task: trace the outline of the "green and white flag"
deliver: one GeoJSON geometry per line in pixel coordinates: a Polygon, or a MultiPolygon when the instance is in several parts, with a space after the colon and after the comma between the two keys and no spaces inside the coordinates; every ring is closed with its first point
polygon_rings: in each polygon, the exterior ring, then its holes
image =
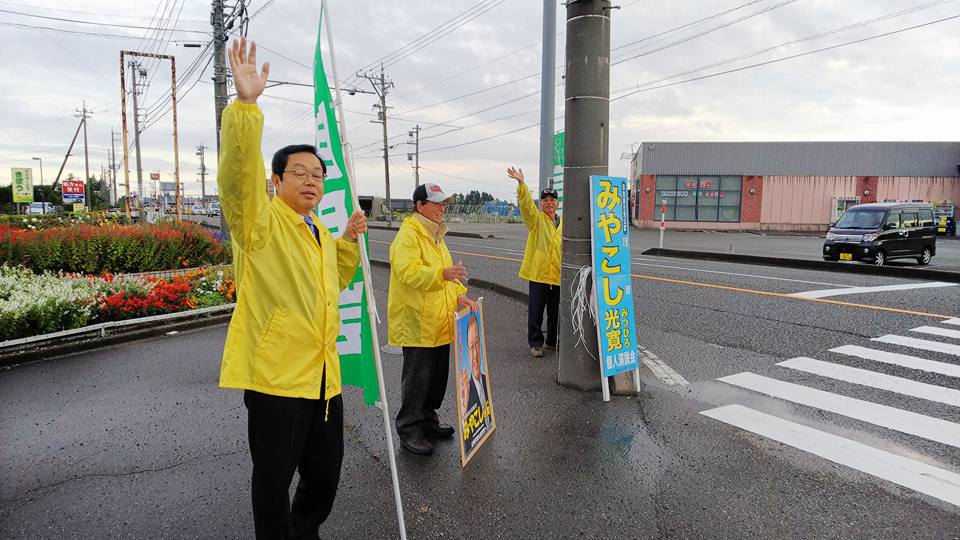
{"type": "MultiPolygon", "coordinates": [[[[327,168],[323,199],[317,210],[319,218],[336,239],[342,235],[349,217],[353,213],[355,197],[352,193],[336,118],[336,107],[330,91],[321,53],[322,24],[319,24],[315,54],[314,77],[315,96],[314,102],[316,134],[315,145],[327,168]]],[[[336,342],[341,361],[342,379],[344,384],[361,387],[366,405],[375,405],[379,399],[378,382],[373,345],[372,333],[375,329],[370,320],[364,287],[363,264],[358,269],[350,286],[342,293],[339,304],[341,321],[340,334],[336,342]]]]}

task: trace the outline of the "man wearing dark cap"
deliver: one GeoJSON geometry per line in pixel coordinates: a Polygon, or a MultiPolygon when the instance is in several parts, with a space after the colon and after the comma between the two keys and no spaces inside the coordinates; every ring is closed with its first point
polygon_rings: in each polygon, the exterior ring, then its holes
{"type": "Polygon", "coordinates": [[[528,229],[528,237],[519,276],[529,281],[528,330],[528,341],[531,356],[539,358],[543,356],[543,346],[555,348],[557,344],[558,317],[560,294],[560,271],[562,228],[561,219],[557,212],[559,202],[557,192],[550,186],[540,193],[540,207],[538,211],[525,183],[522,170],[510,167],[506,174],[518,182],[517,195],[522,217],[528,229]],[[545,340],[542,328],[544,309],[547,313],[547,334],[545,340]]]}

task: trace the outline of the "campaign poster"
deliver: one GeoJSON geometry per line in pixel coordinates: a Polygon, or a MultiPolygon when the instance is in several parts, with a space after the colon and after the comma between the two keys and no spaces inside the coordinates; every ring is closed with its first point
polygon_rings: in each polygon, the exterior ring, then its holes
{"type": "Polygon", "coordinates": [[[598,308],[598,343],[603,376],[610,376],[639,369],[639,353],[636,341],[636,325],[632,289],[627,188],[627,178],[591,176],[591,216],[593,224],[591,231],[595,292],[598,308]]]}
{"type": "Polygon", "coordinates": [[[478,313],[465,308],[455,315],[456,334],[455,339],[455,356],[457,397],[456,404],[461,455],[461,466],[464,467],[491,435],[496,428],[484,335],[482,297],[479,302],[481,307],[478,313]]]}

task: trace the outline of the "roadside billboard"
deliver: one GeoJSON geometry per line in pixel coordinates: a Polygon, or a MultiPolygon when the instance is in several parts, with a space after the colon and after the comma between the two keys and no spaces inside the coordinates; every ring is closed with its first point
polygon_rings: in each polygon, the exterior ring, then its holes
{"type": "Polygon", "coordinates": [[[62,197],[64,205],[66,206],[79,203],[80,205],[85,204],[85,185],[82,180],[74,179],[66,179],[61,182],[62,188],[62,197]]]}
{"type": "Polygon", "coordinates": [[[28,168],[11,168],[13,203],[29,203],[33,202],[32,169],[28,168]]]}

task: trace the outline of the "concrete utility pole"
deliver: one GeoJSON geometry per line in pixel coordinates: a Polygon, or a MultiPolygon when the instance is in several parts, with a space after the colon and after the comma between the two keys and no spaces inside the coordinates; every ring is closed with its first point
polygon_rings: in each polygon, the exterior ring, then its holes
{"type": "MultiPolygon", "coordinates": [[[[133,89],[132,93],[133,105],[134,129],[134,141],[136,157],[136,166],[138,191],[137,208],[142,210],[143,202],[143,184],[141,155],[139,118],[138,97],[140,90],[138,86],[137,79],[138,74],[142,77],[146,76],[146,72],[137,61],[131,61],[130,65],[132,74],[132,81],[133,89]]],[[[141,214],[140,219],[142,220],[144,216],[141,214]]]]}
{"type": "Polygon", "coordinates": [[[92,183],[90,182],[88,144],[87,137],[87,124],[86,120],[91,117],[92,111],[87,110],[85,107],[85,100],[81,109],[76,110],[74,116],[81,118],[81,121],[83,129],[84,145],[85,161],[85,177],[84,181],[86,188],[89,209],[93,211],[93,198],[92,183]]]}
{"type": "MultiPolygon", "coordinates": [[[[224,9],[223,0],[212,0],[211,22],[213,27],[214,54],[213,58],[214,68],[214,87],[216,134],[216,146],[218,161],[221,144],[220,136],[222,112],[227,107],[227,83],[226,64],[224,48],[228,38],[224,20],[224,9]]],[[[223,211],[220,215],[220,237],[224,240],[230,240],[230,233],[223,211]]]]}
{"type": "Polygon", "coordinates": [[[207,172],[205,165],[205,151],[206,147],[202,144],[197,147],[196,155],[200,158],[200,168],[199,172],[201,179],[201,204],[205,206],[206,204],[205,179],[207,172]]]}
{"type": "Polygon", "coordinates": [[[541,91],[540,137],[539,158],[539,190],[541,191],[548,186],[553,175],[553,157],[552,153],[553,145],[555,94],[555,81],[556,63],[555,59],[556,39],[556,0],[543,0],[541,91]]]}
{"type": "Polygon", "coordinates": [[[383,127],[383,154],[385,170],[385,195],[388,215],[387,216],[388,226],[392,226],[392,205],[390,189],[389,166],[389,148],[387,130],[387,109],[386,100],[388,89],[393,87],[393,83],[386,80],[384,69],[382,63],[379,76],[367,73],[357,76],[365,78],[371,82],[375,92],[380,99],[380,103],[374,106],[379,109],[378,116],[378,120],[370,121],[373,123],[382,123],[383,127]]]}
{"type": "Polygon", "coordinates": [[[565,190],[561,282],[559,365],[558,381],[561,385],[582,390],[596,390],[600,388],[600,370],[596,329],[590,314],[585,312],[582,317],[583,341],[579,344],[573,330],[570,290],[579,268],[591,266],[591,233],[589,176],[608,175],[610,30],[610,0],[578,0],[567,4],[566,49],[565,142],[564,186],[565,190]]]}
{"type": "Polygon", "coordinates": [[[408,140],[408,144],[414,144],[414,153],[408,153],[408,161],[412,160],[414,161],[415,183],[415,187],[419,187],[420,183],[419,174],[419,135],[422,128],[417,124],[413,130],[408,131],[408,137],[414,137],[413,141],[408,140]]]}

